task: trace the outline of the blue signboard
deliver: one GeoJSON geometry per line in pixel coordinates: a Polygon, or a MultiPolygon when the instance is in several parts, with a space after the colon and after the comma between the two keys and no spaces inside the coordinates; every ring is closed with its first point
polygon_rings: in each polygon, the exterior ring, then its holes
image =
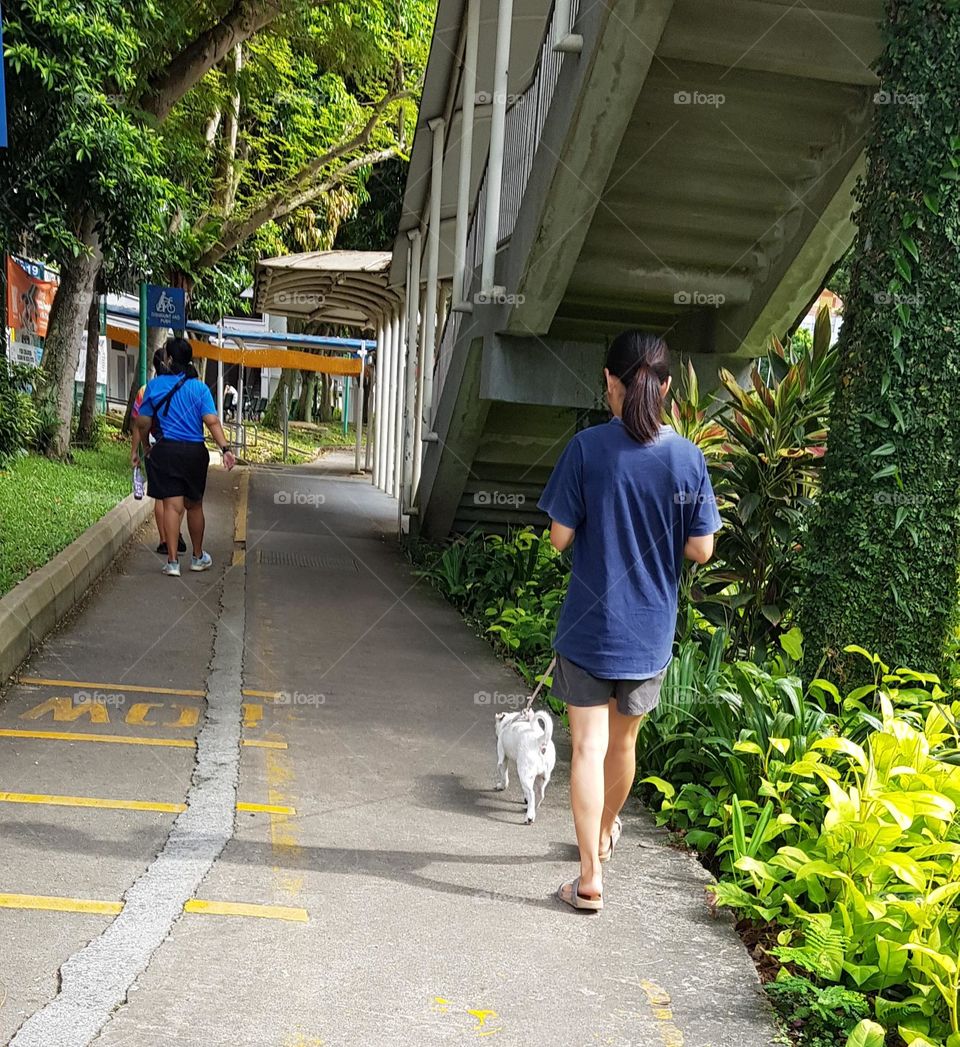
{"type": "Polygon", "coordinates": [[[170,328],[181,330],[186,327],[186,315],[185,292],[181,289],[148,285],[147,290],[147,327],[155,327],[170,328]]]}
{"type": "Polygon", "coordinates": [[[3,53],[2,24],[2,5],[0,5],[0,148],[7,148],[7,135],[6,104],[4,74],[3,53]]]}

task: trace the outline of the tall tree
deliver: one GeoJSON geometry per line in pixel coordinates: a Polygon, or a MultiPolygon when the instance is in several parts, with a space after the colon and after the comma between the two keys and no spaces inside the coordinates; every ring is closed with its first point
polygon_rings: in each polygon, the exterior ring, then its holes
{"type": "Polygon", "coordinates": [[[858,673],[858,661],[843,648],[857,643],[893,664],[937,671],[957,612],[960,496],[956,471],[960,441],[960,326],[957,321],[960,281],[960,75],[960,5],[954,0],[887,0],[880,78],[865,178],[858,191],[858,237],[851,263],[840,348],[841,366],[832,412],[822,491],[806,551],[806,586],[800,610],[810,672],[819,670],[824,659],[829,672],[845,679],[858,673]]]}
{"type": "MultiPolygon", "coordinates": [[[[94,283],[102,262],[110,287],[129,286],[144,275],[178,272],[191,280],[211,269],[248,269],[243,252],[261,232],[279,241],[277,222],[309,227],[331,202],[363,180],[372,164],[398,152],[397,109],[407,100],[422,42],[409,43],[413,27],[420,34],[430,5],[424,0],[363,0],[361,5],[338,0],[164,0],[133,6],[117,0],[70,0],[56,5],[37,0],[8,0],[5,44],[11,74],[11,149],[0,160],[0,177],[14,187],[16,206],[1,218],[8,238],[60,263],[61,281],[46,341],[44,363],[50,379],[39,404],[57,424],[51,454],[68,454],[74,372],[94,283]],[[251,86],[267,78],[271,59],[281,59],[272,75],[280,87],[319,71],[332,100],[319,114],[296,113],[288,127],[274,127],[268,138],[276,155],[268,164],[259,139],[267,123],[245,106],[246,92],[264,108],[268,96],[251,86]],[[381,129],[393,120],[395,131],[389,139],[381,129]],[[312,139],[300,125],[312,124],[312,139]]],[[[281,112],[287,97],[283,89],[273,95],[275,112],[281,112]]]]}

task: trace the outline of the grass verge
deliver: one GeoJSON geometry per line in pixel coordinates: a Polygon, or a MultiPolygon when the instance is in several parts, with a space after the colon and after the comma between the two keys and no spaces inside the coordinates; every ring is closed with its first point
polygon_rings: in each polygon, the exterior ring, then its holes
{"type": "Polygon", "coordinates": [[[110,510],[131,491],[128,443],[109,439],[99,450],[75,450],[73,464],[58,463],[34,454],[18,459],[0,473],[0,529],[3,539],[0,543],[0,596],[30,573],[46,563],[110,510]]]}

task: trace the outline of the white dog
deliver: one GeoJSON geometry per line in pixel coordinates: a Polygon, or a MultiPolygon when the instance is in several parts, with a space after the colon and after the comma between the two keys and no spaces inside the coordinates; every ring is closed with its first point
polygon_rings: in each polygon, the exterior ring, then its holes
{"type": "Polygon", "coordinates": [[[536,802],[542,803],[546,789],[556,762],[556,750],[552,741],[553,721],[546,711],[513,713],[497,713],[496,718],[497,750],[498,759],[496,788],[503,791],[508,785],[508,758],[514,761],[527,805],[526,824],[532,824],[535,819],[536,802]],[[535,800],[534,785],[539,780],[539,798],[535,800]]]}

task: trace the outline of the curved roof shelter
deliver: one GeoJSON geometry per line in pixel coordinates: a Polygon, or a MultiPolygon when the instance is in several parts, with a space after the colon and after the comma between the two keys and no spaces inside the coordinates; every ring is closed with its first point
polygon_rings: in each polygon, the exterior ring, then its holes
{"type": "Polygon", "coordinates": [[[400,303],[403,291],[387,286],[392,252],[368,252],[336,250],[296,254],[261,260],[256,265],[254,285],[254,308],[261,312],[315,322],[353,327],[363,331],[375,331],[385,315],[400,303]]]}

